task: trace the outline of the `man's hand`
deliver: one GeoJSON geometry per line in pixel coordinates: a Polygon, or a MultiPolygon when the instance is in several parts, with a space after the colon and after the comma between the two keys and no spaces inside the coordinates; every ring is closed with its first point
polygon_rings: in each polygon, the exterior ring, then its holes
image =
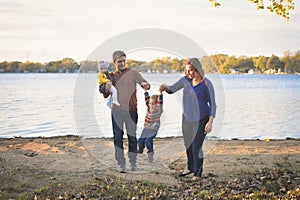
{"type": "Polygon", "coordinates": [[[150,84],[146,82],[142,82],[141,85],[141,87],[145,90],[149,90],[150,88],[150,84]]]}

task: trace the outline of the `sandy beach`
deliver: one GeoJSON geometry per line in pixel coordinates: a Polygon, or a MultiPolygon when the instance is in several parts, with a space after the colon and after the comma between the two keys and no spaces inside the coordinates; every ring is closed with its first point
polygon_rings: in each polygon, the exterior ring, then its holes
{"type": "MultiPolygon", "coordinates": [[[[60,183],[62,188],[71,188],[83,185],[98,178],[105,177],[116,176],[127,181],[145,181],[172,186],[181,184],[182,179],[177,176],[181,171],[185,169],[186,161],[182,138],[159,138],[154,140],[155,154],[153,163],[148,163],[146,151],[142,154],[138,155],[138,171],[131,173],[127,158],[127,173],[122,174],[117,172],[114,156],[113,142],[111,138],[101,139],[85,139],[74,136],[68,136],[64,137],[42,138],[24,138],[0,139],[0,192],[7,194],[7,196],[14,197],[21,193],[34,193],[41,188],[60,183]]],[[[239,177],[244,173],[249,173],[256,172],[265,168],[274,168],[287,163],[296,169],[300,169],[300,144],[299,139],[289,139],[285,140],[206,140],[204,144],[205,157],[203,177],[217,177],[221,181],[229,181],[239,177]]],[[[183,179],[189,179],[192,177],[186,177],[183,179]]],[[[300,183],[298,178],[296,184],[300,183]]],[[[126,147],[126,140],[124,141],[126,147]]]]}

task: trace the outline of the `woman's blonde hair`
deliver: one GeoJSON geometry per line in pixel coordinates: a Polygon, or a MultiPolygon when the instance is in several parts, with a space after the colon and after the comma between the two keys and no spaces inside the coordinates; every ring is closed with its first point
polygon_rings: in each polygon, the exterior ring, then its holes
{"type": "Polygon", "coordinates": [[[190,58],[187,63],[188,64],[192,65],[195,69],[201,76],[203,79],[205,74],[204,71],[205,70],[203,70],[201,62],[200,63],[199,59],[195,58],[190,58]]]}

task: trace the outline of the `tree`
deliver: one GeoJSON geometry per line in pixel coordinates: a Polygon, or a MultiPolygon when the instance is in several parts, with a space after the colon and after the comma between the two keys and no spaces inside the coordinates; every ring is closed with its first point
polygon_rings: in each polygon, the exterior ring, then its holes
{"type": "Polygon", "coordinates": [[[151,60],[152,68],[151,70],[154,71],[152,70],[159,72],[164,72],[162,71],[167,70],[169,71],[171,67],[171,64],[170,57],[166,56],[167,57],[163,57],[153,60],[152,62],[151,60]]]}
{"type": "Polygon", "coordinates": [[[19,71],[24,72],[33,72],[37,73],[38,72],[42,72],[42,71],[44,67],[44,65],[40,63],[36,63],[28,61],[24,63],[20,63],[19,66],[19,71]]]}
{"type": "Polygon", "coordinates": [[[215,55],[211,56],[212,59],[217,68],[219,73],[228,73],[230,72],[230,68],[235,68],[237,66],[236,62],[236,58],[234,56],[230,56],[223,54],[217,54],[219,55],[215,55]]]}
{"type": "Polygon", "coordinates": [[[180,61],[178,58],[174,58],[173,60],[172,58],[171,65],[171,69],[177,71],[182,71],[182,64],[183,66],[182,58],[180,61]]]}
{"type": "Polygon", "coordinates": [[[97,63],[96,61],[92,61],[86,60],[87,61],[82,61],[80,64],[80,72],[97,72],[98,70],[97,63]]]}
{"type": "MultiPolygon", "coordinates": [[[[282,17],[287,21],[289,21],[289,17],[290,11],[294,10],[294,1],[292,0],[248,0],[252,3],[256,5],[256,8],[257,10],[266,9],[270,12],[282,17]]],[[[216,7],[221,5],[220,4],[218,1],[214,0],[209,0],[210,3],[211,1],[212,7],[216,7]]]]}
{"type": "Polygon", "coordinates": [[[230,69],[234,69],[239,68],[240,64],[240,59],[238,59],[234,56],[226,56],[225,62],[223,64],[223,68],[225,71],[223,72],[228,73],[229,73],[230,69]]]}
{"type": "Polygon", "coordinates": [[[262,72],[264,72],[266,70],[267,58],[264,56],[259,56],[259,57],[254,59],[254,66],[262,72]]]}
{"type": "Polygon", "coordinates": [[[10,72],[9,62],[5,61],[3,62],[1,62],[0,65],[0,69],[4,71],[5,72],[10,72]]]}
{"type": "Polygon", "coordinates": [[[241,57],[239,58],[239,62],[238,69],[239,67],[241,71],[245,73],[249,71],[251,69],[255,68],[253,61],[253,60],[254,59],[245,57],[241,57]]]}
{"type": "Polygon", "coordinates": [[[291,70],[294,72],[298,72],[299,74],[300,70],[300,51],[298,51],[294,54],[295,55],[291,57],[292,62],[291,66],[291,70]]]}
{"type": "Polygon", "coordinates": [[[19,64],[22,63],[18,61],[14,61],[12,62],[11,63],[11,72],[18,72],[19,64]]]}
{"type": "Polygon", "coordinates": [[[64,72],[68,72],[72,73],[78,70],[79,69],[79,65],[73,60],[75,59],[69,58],[63,58],[61,62],[61,68],[64,72]]]}
{"type": "Polygon", "coordinates": [[[131,68],[135,68],[135,69],[143,71],[143,69],[140,69],[143,64],[147,62],[143,61],[138,61],[131,59],[127,59],[126,62],[127,67],[131,68]]]}
{"type": "Polygon", "coordinates": [[[268,60],[266,66],[267,69],[272,69],[279,70],[277,69],[283,70],[283,64],[280,60],[279,57],[278,57],[273,54],[268,60]]]}
{"type": "Polygon", "coordinates": [[[285,73],[293,71],[291,69],[292,62],[292,58],[291,60],[292,55],[290,51],[285,51],[284,53],[284,57],[281,59],[284,64],[284,71],[285,73]]]}
{"type": "Polygon", "coordinates": [[[214,63],[212,58],[209,56],[204,56],[203,58],[202,56],[201,63],[203,68],[206,74],[207,73],[216,73],[217,71],[217,69],[214,63]]]}

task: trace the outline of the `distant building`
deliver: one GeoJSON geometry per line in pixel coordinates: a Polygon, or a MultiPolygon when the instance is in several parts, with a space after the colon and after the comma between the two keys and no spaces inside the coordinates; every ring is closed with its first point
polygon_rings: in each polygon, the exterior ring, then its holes
{"type": "Polygon", "coordinates": [[[255,74],[255,71],[253,69],[249,69],[251,70],[248,70],[248,74],[255,74]]]}
{"type": "Polygon", "coordinates": [[[240,74],[240,70],[236,68],[231,68],[231,74],[240,74]]]}
{"type": "Polygon", "coordinates": [[[265,71],[264,70],[264,74],[275,74],[276,73],[276,69],[269,69],[265,71]]]}
{"type": "Polygon", "coordinates": [[[259,74],[262,72],[258,69],[250,69],[249,71],[248,69],[248,74],[259,74]]]}

